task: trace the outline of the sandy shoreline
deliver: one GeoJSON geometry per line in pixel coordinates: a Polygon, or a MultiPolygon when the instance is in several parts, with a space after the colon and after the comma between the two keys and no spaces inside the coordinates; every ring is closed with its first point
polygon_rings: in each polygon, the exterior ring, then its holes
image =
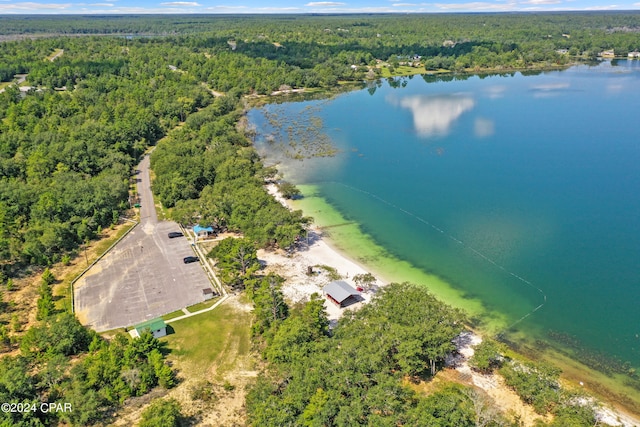
{"type": "MultiPolygon", "coordinates": [[[[322,295],[322,287],[333,281],[328,270],[319,266],[325,266],[335,269],[336,273],[340,275],[340,279],[355,287],[353,276],[370,272],[363,266],[348,257],[333,247],[323,238],[321,230],[317,227],[310,227],[308,239],[301,242],[295,252],[291,254],[281,251],[272,251],[258,250],[258,257],[267,272],[274,272],[285,278],[282,289],[283,293],[290,303],[306,302],[314,292],[322,295]],[[308,267],[313,267],[313,274],[307,275],[308,267]]],[[[351,305],[348,309],[357,309],[370,300],[376,288],[387,283],[376,276],[377,281],[370,291],[362,293],[363,301],[351,305]]],[[[330,321],[335,322],[342,314],[344,310],[325,299],[325,306],[330,321]]],[[[292,208],[279,193],[275,184],[270,184],[266,187],[269,193],[287,208],[292,208]]]]}
{"type": "MultiPolygon", "coordinates": [[[[323,236],[321,228],[313,227],[309,229],[309,239],[300,243],[296,251],[292,252],[258,250],[258,258],[268,272],[276,273],[285,279],[282,290],[289,303],[306,302],[313,293],[322,294],[322,287],[332,281],[329,271],[319,266],[333,267],[343,280],[355,287],[353,279],[354,275],[372,272],[331,245],[323,236]],[[313,274],[307,275],[309,266],[313,267],[313,274]]],[[[473,347],[483,340],[477,333],[464,332],[457,344],[459,355],[450,364],[451,368],[468,377],[471,384],[487,393],[502,410],[518,413],[526,425],[531,425],[541,417],[534,413],[530,406],[522,404],[515,394],[505,386],[499,375],[482,375],[472,370],[466,362],[473,354],[473,347]]],[[[324,304],[330,321],[333,325],[347,309],[356,310],[368,302],[375,293],[376,289],[387,284],[384,279],[374,274],[377,280],[371,290],[362,294],[364,300],[343,309],[324,299],[324,304]]],[[[602,406],[598,411],[599,420],[608,425],[630,427],[640,425],[640,420],[607,406],[602,406]]],[[[275,199],[288,208],[293,208],[279,193],[275,184],[269,184],[266,189],[275,199]]]]}

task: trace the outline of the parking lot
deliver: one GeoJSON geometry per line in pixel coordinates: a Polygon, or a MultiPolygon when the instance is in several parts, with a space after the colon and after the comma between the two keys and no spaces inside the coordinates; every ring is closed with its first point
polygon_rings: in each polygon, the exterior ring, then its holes
{"type": "Polygon", "coordinates": [[[176,223],[167,221],[158,222],[153,206],[148,177],[148,156],[140,167],[139,192],[141,196],[141,223],[82,277],[74,286],[75,310],[80,322],[99,332],[133,325],[203,301],[202,290],[211,286],[209,279],[199,262],[184,264],[182,258],[196,255],[186,237],[169,238],[167,233],[180,230],[176,223]],[[146,186],[147,191],[142,190],[146,186]]]}

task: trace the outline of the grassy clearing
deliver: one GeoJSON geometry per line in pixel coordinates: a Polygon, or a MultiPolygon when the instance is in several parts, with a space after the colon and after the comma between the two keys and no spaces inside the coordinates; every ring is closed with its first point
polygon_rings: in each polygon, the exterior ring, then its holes
{"type": "MultiPolygon", "coordinates": [[[[160,201],[156,199],[156,195],[152,191],[153,202],[157,217],[159,221],[164,221],[168,219],[168,213],[162,205],[160,201]]],[[[149,171],[150,177],[150,181],[152,185],[156,178],[154,171],[151,168],[149,171]]]]}
{"type": "Polygon", "coordinates": [[[180,309],[162,316],[161,315],[162,319],[166,321],[169,320],[185,315],[184,311],[183,311],[180,309]]]}
{"type": "Polygon", "coordinates": [[[230,304],[226,303],[209,312],[174,322],[169,325],[174,332],[160,340],[166,342],[170,352],[169,359],[188,377],[207,377],[212,380],[220,381],[226,373],[236,368],[240,359],[248,356],[251,348],[250,335],[251,313],[240,310],[230,304]]]}
{"type": "Polygon", "coordinates": [[[419,74],[426,74],[425,68],[421,67],[398,66],[392,73],[388,67],[380,67],[381,75],[384,78],[402,76],[407,76],[419,74]]]}

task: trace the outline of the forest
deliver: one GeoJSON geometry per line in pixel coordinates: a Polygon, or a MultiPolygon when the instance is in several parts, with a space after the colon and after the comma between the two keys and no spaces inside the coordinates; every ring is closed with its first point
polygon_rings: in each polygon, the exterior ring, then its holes
{"type": "MultiPolygon", "coordinates": [[[[241,125],[249,101],[269,102],[265,96],[282,89],[313,89],[327,95],[348,83],[360,87],[409,64],[420,72],[438,72],[438,78],[463,78],[471,73],[537,71],[595,59],[602,50],[614,49],[618,57],[640,48],[640,12],[602,13],[285,16],[120,16],[116,17],[0,16],[0,184],[0,347],[11,355],[0,357],[0,396],[3,401],[75,403],[73,413],[2,413],[1,425],[88,425],[103,422],[128,398],[145,394],[158,385],[167,389],[175,384],[174,372],[165,362],[166,349],[149,335],[133,342],[125,334],[101,339],[54,303],[49,267],[79,253],[80,248],[120,221],[135,195],[131,184],[137,162],[152,147],[153,191],[170,218],[187,225],[203,221],[221,230],[241,233],[244,238],[225,242],[212,252],[225,283],[248,296],[254,304],[253,338],[267,367],[247,399],[248,418],[253,425],[479,425],[511,425],[498,413],[477,411],[483,399],[461,386],[451,385],[425,398],[403,385],[406,380],[430,379],[442,366],[444,356],[451,351],[451,339],[463,329],[463,315],[434,299],[425,289],[407,283],[388,286],[369,306],[344,318],[330,334],[320,299],[289,308],[279,290],[282,279],[274,275],[261,276],[255,255],[256,248],[290,248],[313,220],[286,209],[265,192],[264,183],[275,179],[277,170],[265,167],[252,144],[252,132],[241,125]],[[23,329],[15,319],[32,314],[18,313],[12,301],[15,279],[42,273],[34,287],[38,299],[33,326],[23,329]]],[[[511,387],[540,412],[554,414],[556,425],[593,425],[593,413],[571,404],[576,398],[558,391],[558,370],[544,365],[522,365],[503,358],[498,347],[488,347],[476,364],[478,370],[499,370],[511,387]]],[[[289,185],[286,191],[294,197],[298,192],[289,185]]],[[[162,409],[174,414],[171,402],[162,409]]]]}

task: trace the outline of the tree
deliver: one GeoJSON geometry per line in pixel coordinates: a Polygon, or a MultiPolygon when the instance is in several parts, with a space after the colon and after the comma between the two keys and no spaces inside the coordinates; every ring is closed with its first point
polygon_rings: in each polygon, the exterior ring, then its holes
{"type": "Polygon", "coordinates": [[[407,425],[420,425],[438,427],[460,426],[461,427],[467,426],[472,427],[476,425],[474,421],[475,415],[470,401],[466,395],[462,386],[454,384],[451,384],[446,386],[425,398],[420,400],[415,409],[410,410],[407,425]]]}
{"type": "Polygon", "coordinates": [[[543,362],[539,363],[527,362],[521,363],[512,361],[503,365],[499,372],[505,379],[505,383],[515,391],[521,398],[526,403],[533,405],[535,411],[541,415],[553,410],[558,405],[560,398],[560,387],[558,379],[561,372],[559,368],[553,366],[543,362]]]}
{"type": "Polygon", "coordinates": [[[376,281],[377,280],[373,274],[369,273],[362,273],[354,276],[353,277],[353,281],[358,285],[368,290],[376,281]]]}
{"type": "Polygon", "coordinates": [[[501,353],[502,349],[500,345],[495,341],[485,337],[482,342],[475,347],[473,356],[469,360],[469,365],[473,368],[483,373],[489,373],[500,366],[502,359],[501,353]]]}
{"type": "Polygon", "coordinates": [[[143,411],[141,420],[138,426],[141,427],[176,427],[180,426],[181,412],[180,404],[174,399],[165,400],[155,400],[148,408],[143,411]]]}
{"type": "Polygon", "coordinates": [[[301,194],[300,190],[293,184],[286,182],[282,182],[278,184],[278,189],[279,191],[285,199],[294,199],[300,196],[301,194]]]}
{"type": "Polygon", "coordinates": [[[256,320],[252,328],[256,334],[263,334],[271,328],[277,325],[288,316],[288,308],[281,290],[281,285],[284,280],[279,276],[272,273],[259,280],[257,287],[252,293],[252,297],[254,304],[254,312],[256,320]]]}
{"type": "Polygon", "coordinates": [[[245,281],[250,278],[260,267],[254,245],[249,240],[245,239],[226,238],[210,251],[207,256],[217,259],[216,267],[217,265],[225,282],[230,285],[236,287],[244,287],[245,281]]]}

